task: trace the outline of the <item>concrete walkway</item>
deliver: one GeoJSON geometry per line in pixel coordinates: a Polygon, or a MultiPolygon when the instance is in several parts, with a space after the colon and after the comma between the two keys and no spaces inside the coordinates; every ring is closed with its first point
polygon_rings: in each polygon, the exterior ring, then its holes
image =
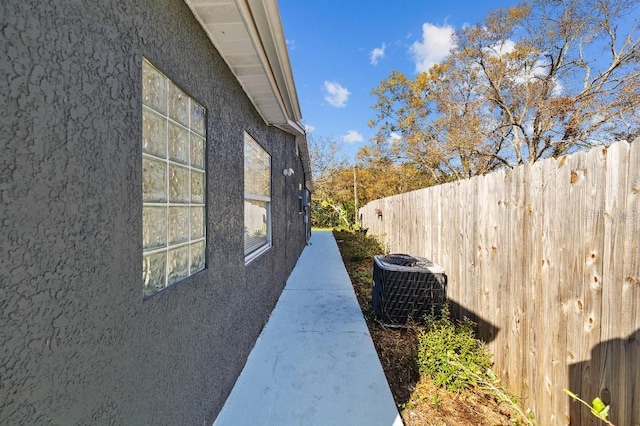
{"type": "Polygon", "coordinates": [[[294,425],[401,426],[402,422],[396,407],[334,238],[330,231],[312,233],[311,245],[304,249],[268,322],[259,337],[236,384],[213,426],[276,425],[294,425]]]}

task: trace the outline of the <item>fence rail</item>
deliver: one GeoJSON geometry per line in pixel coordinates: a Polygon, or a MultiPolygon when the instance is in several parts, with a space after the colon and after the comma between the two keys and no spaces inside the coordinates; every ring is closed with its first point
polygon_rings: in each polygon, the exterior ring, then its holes
{"type": "Polygon", "coordinates": [[[611,403],[611,420],[618,425],[640,425],[640,139],[631,144],[623,142],[508,170],[373,201],[359,210],[362,224],[371,234],[379,235],[389,251],[425,256],[444,266],[449,279],[448,296],[462,312],[477,320],[481,334],[494,354],[494,372],[532,409],[539,425],[582,425],[594,422],[588,411],[570,400],[562,389],[567,387],[588,401],[597,396],[611,403]]]}

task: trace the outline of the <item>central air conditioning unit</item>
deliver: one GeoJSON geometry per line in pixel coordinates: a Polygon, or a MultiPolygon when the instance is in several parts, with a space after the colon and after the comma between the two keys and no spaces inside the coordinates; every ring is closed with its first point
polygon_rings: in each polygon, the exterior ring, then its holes
{"type": "Polygon", "coordinates": [[[446,294],[447,278],[444,268],[425,258],[403,254],[393,254],[384,256],[374,256],[372,300],[373,309],[376,319],[385,326],[394,327],[401,327],[406,325],[409,321],[422,322],[425,316],[433,314],[439,317],[443,306],[446,302],[446,294]]]}

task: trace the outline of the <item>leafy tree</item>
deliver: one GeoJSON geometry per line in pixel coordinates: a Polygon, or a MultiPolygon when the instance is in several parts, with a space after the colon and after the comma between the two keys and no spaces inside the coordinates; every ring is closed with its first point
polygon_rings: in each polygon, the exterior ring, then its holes
{"type": "Polygon", "coordinates": [[[351,164],[340,154],[338,143],[332,139],[321,139],[308,136],[315,191],[312,198],[312,225],[323,227],[352,227],[356,220],[354,184],[357,186],[358,204],[363,205],[375,199],[425,187],[434,183],[429,174],[416,164],[408,162],[396,163],[388,158],[381,158],[365,149],[358,153],[355,163],[351,164]]]}
{"type": "Polygon", "coordinates": [[[340,151],[340,146],[337,140],[332,138],[318,138],[309,133],[307,137],[313,181],[317,192],[322,196],[326,195],[325,192],[330,190],[327,184],[330,180],[334,170],[344,168],[348,166],[348,161],[340,151]]]}
{"type": "Polygon", "coordinates": [[[392,72],[372,93],[377,96],[376,115],[369,125],[378,128],[373,147],[367,149],[383,158],[411,162],[430,174],[433,180],[439,182],[452,178],[463,178],[549,157],[555,157],[595,145],[609,142],[614,138],[630,138],[638,134],[640,126],[640,44],[638,27],[634,24],[624,29],[624,19],[637,11],[638,3],[633,0],[536,0],[507,9],[498,9],[490,13],[483,23],[457,31],[455,47],[446,60],[412,79],[397,71],[392,72]]]}
{"type": "Polygon", "coordinates": [[[364,146],[356,156],[357,168],[357,179],[359,204],[363,205],[373,200],[430,186],[435,183],[430,174],[414,162],[395,162],[386,157],[379,157],[364,146]]]}
{"type": "Polygon", "coordinates": [[[352,223],[348,218],[353,218],[353,206],[350,217],[343,203],[350,198],[344,196],[344,184],[336,180],[336,173],[347,168],[348,164],[347,160],[340,152],[340,147],[336,139],[318,138],[307,135],[314,188],[311,206],[312,225],[318,227],[330,227],[345,226],[349,227],[352,223]]]}

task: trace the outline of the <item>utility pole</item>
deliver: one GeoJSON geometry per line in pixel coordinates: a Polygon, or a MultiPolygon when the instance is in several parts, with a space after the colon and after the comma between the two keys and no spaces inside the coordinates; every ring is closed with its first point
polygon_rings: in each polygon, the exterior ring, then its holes
{"type": "Polygon", "coordinates": [[[354,163],[353,170],[353,176],[354,198],[354,223],[357,228],[358,225],[358,206],[357,185],[357,169],[355,164],[354,163]]]}

